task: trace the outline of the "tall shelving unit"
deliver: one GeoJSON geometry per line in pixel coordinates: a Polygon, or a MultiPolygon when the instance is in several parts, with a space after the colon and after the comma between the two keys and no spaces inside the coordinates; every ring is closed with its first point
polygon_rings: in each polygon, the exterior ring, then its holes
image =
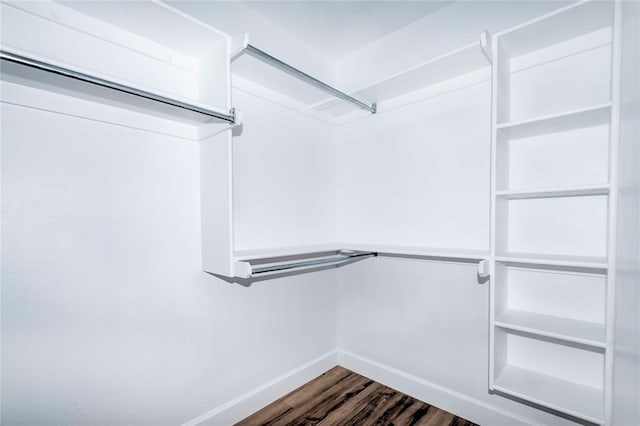
{"type": "Polygon", "coordinates": [[[610,419],[614,269],[617,148],[617,79],[619,64],[619,3],[587,1],[575,4],[495,35],[493,39],[492,170],[490,345],[489,386],[491,390],[516,397],[589,422],[605,425],[610,419]]]}

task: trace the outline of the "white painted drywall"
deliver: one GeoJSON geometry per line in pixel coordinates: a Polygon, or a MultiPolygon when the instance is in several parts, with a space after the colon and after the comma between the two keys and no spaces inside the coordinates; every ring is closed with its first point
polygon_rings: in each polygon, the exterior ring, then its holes
{"type": "Polygon", "coordinates": [[[312,118],[239,90],[233,90],[234,105],[238,105],[243,114],[242,132],[234,136],[234,185],[235,250],[268,248],[330,243],[336,242],[336,186],[335,157],[336,135],[335,128],[312,118]]]}
{"type": "MultiPolygon", "coordinates": [[[[176,425],[192,419],[335,349],[335,270],[289,277],[246,286],[226,282],[201,271],[200,252],[199,160],[197,143],[105,123],[11,105],[2,104],[2,425],[124,425],[176,425]]],[[[237,105],[251,116],[255,107],[250,99],[236,99],[237,105]]],[[[244,160],[241,149],[237,161],[244,160]]]]}
{"type": "Polygon", "coordinates": [[[406,106],[339,127],[338,157],[338,234],[341,241],[363,243],[462,249],[489,250],[489,202],[490,84],[486,82],[477,85],[406,106]]]}

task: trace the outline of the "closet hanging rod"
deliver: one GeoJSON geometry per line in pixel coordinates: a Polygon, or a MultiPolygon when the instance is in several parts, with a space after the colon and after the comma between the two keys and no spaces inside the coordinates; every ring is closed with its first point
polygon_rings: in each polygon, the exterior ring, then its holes
{"type": "Polygon", "coordinates": [[[376,113],[377,107],[376,103],[369,105],[331,86],[300,70],[247,43],[243,50],[244,51],[265,62],[288,73],[289,74],[317,88],[345,101],[353,104],[360,108],[370,112],[373,114],[376,113]]]}
{"type": "Polygon", "coordinates": [[[251,275],[273,272],[284,271],[293,269],[332,265],[339,266],[348,262],[356,260],[363,260],[367,258],[377,256],[377,253],[373,252],[367,252],[365,253],[356,253],[347,255],[343,254],[337,256],[315,260],[312,260],[271,265],[259,267],[251,267],[251,275]]]}
{"type": "Polygon", "coordinates": [[[0,59],[60,75],[95,85],[125,93],[157,102],[209,116],[235,124],[236,120],[235,108],[232,108],[229,114],[226,114],[197,106],[156,94],[132,87],[83,73],[28,57],[9,52],[4,50],[0,50],[0,59]]]}

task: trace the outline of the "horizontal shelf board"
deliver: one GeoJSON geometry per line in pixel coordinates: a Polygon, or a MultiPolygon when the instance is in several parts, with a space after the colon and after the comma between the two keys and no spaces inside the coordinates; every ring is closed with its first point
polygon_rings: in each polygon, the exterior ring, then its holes
{"type": "Polygon", "coordinates": [[[430,247],[410,246],[380,245],[374,244],[346,243],[342,246],[346,249],[365,251],[374,251],[383,254],[426,257],[449,259],[461,259],[478,261],[485,259],[489,256],[488,250],[464,249],[434,248],[430,247]]]}
{"type": "Polygon", "coordinates": [[[498,327],[521,331],[539,335],[587,345],[602,348],[606,347],[606,336],[604,324],[595,323],[530,312],[515,310],[506,310],[498,315],[493,323],[498,327]]]}
{"type": "Polygon", "coordinates": [[[239,261],[246,260],[261,259],[309,254],[331,252],[336,252],[342,249],[339,244],[331,243],[326,244],[308,245],[270,248],[254,249],[238,250],[234,251],[234,260],[239,261]]]}
{"type": "MultiPolygon", "coordinates": [[[[380,102],[447,80],[491,66],[483,54],[479,42],[475,42],[426,61],[363,87],[348,92],[351,96],[371,102],[380,102]]],[[[314,109],[327,111],[339,116],[351,112],[354,108],[337,99],[326,99],[310,107],[314,109]]]]}
{"type": "Polygon", "coordinates": [[[560,132],[573,130],[581,128],[604,125],[610,122],[611,112],[611,102],[607,102],[599,105],[536,117],[531,119],[500,123],[496,126],[499,135],[505,136],[510,139],[518,139],[538,136],[544,134],[560,132]]]}
{"type": "Polygon", "coordinates": [[[502,32],[496,34],[498,42],[509,56],[514,57],[553,45],[612,25],[613,21],[613,2],[597,1],[585,1],[555,11],[502,32]]]}
{"type": "Polygon", "coordinates": [[[494,384],[494,389],[543,406],[598,424],[603,424],[604,412],[604,399],[602,390],[593,388],[517,367],[508,365],[500,373],[494,384]]]}
{"type": "MultiPolygon", "coordinates": [[[[74,78],[2,59],[2,79],[17,84],[49,91],[82,99],[128,109],[165,118],[188,123],[228,123],[224,120],[220,119],[195,110],[203,110],[228,116],[229,112],[193,101],[177,97],[173,97],[115,79],[110,81],[100,75],[90,75],[81,71],[77,72],[99,79],[108,81],[116,86],[124,86],[166,99],[166,101],[160,101],[80,80],[74,78]],[[194,108],[194,110],[170,104],[170,102],[187,105],[194,108]]],[[[51,64],[73,72],[77,71],[65,65],[52,62],[51,64]]],[[[45,62],[42,58],[34,58],[35,60],[45,62]]]]}
{"type": "Polygon", "coordinates": [[[559,255],[542,254],[532,253],[507,253],[496,255],[496,261],[514,263],[522,263],[540,265],[561,266],[605,270],[609,267],[606,257],[579,256],[559,255]]]}
{"type": "Polygon", "coordinates": [[[403,256],[429,257],[433,258],[450,259],[460,259],[477,261],[485,259],[489,256],[489,251],[481,250],[474,250],[438,248],[411,246],[380,245],[376,244],[349,243],[327,243],[329,244],[308,245],[298,246],[255,249],[237,250],[234,253],[234,260],[239,261],[271,258],[276,257],[292,256],[317,253],[336,252],[342,250],[373,252],[384,254],[403,256]]]}
{"type": "Polygon", "coordinates": [[[519,189],[501,190],[495,192],[495,196],[506,199],[519,199],[542,198],[564,197],[581,196],[608,195],[610,188],[610,184],[601,184],[599,185],[589,185],[558,188],[519,189]]]}

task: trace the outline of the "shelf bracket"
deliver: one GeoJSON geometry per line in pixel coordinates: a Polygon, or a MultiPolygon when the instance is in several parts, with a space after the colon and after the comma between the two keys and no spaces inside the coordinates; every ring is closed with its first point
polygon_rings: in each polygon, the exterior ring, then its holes
{"type": "Polygon", "coordinates": [[[490,277],[490,264],[489,260],[485,259],[478,263],[478,276],[481,278],[486,278],[490,277]]]}
{"type": "Polygon", "coordinates": [[[490,33],[486,29],[480,33],[480,46],[483,54],[486,58],[491,65],[492,63],[492,38],[490,33]]]}

